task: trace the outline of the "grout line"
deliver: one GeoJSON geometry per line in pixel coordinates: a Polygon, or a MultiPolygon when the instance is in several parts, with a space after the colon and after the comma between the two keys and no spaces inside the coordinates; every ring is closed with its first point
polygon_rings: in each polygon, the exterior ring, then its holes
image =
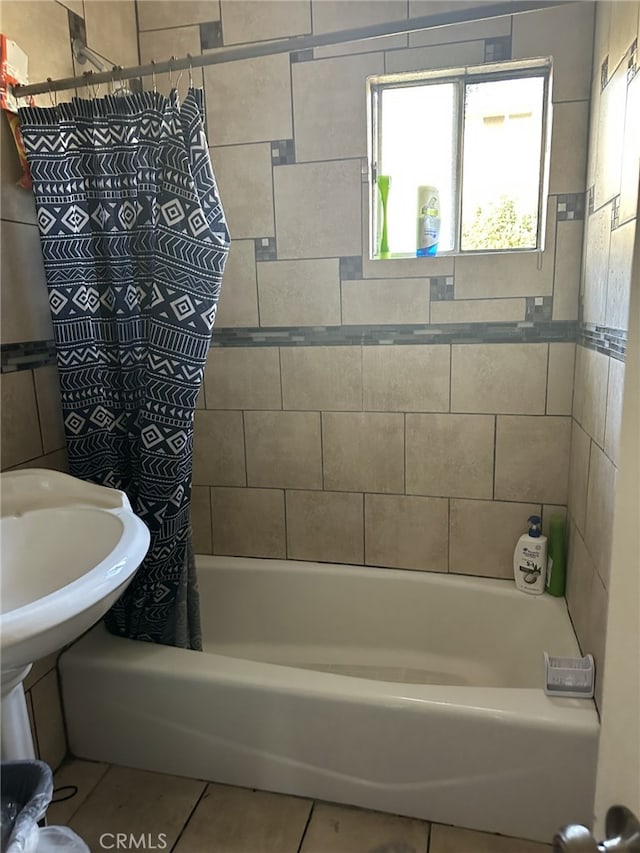
{"type": "Polygon", "coordinates": [[[195,812],[204,798],[209,785],[207,782],[203,782],[204,787],[201,793],[189,814],[175,840],[175,842],[171,848],[171,852],[176,849],[187,827],[195,812]]]}
{"type": "Polygon", "coordinates": [[[302,853],[302,850],[305,838],[312,819],[314,810],[315,809],[316,801],[314,800],[311,805],[305,826],[302,833],[299,844],[297,848],[297,853],[302,853]]]}

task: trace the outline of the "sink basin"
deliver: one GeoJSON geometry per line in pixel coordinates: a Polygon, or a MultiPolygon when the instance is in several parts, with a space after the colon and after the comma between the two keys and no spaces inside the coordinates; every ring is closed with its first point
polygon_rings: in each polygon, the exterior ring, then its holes
{"type": "MultiPolygon", "coordinates": [[[[99,620],[126,588],[148,550],[150,538],[148,529],[133,512],[125,494],[117,490],[95,485],[56,471],[40,469],[25,469],[0,475],[1,531],[0,637],[3,707],[5,712],[5,698],[21,683],[31,663],[68,644],[99,620]]],[[[3,749],[6,740],[3,724],[3,749]]]]}

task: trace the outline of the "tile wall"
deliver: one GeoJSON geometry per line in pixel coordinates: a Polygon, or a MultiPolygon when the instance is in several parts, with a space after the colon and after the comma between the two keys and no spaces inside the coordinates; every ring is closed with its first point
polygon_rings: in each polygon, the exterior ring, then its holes
{"type": "MultiPolygon", "coordinates": [[[[259,57],[203,69],[210,148],[233,239],[196,425],[194,473],[194,527],[199,552],[318,560],[510,577],[513,548],[531,512],[565,511],[568,495],[572,397],[583,225],[594,7],[586,4],[279,56],[259,57]],[[365,78],[382,72],[545,55],[554,55],[554,118],[545,253],[370,261],[368,250],[365,78]]],[[[141,49],[147,58],[163,58],[168,40],[198,50],[341,29],[443,11],[444,3],[305,0],[181,4],[182,21],[147,14],[148,0],[139,0],[141,49]]]]}
{"type": "Polygon", "coordinates": [[[613,504],[618,456],[618,445],[624,376],[624,355],[627,339],[631,265],[636,235],[640,149],[640,78],[637,61],[637,46],[640,33],[640,4],[634,1],[597,4],[587,178],[587,203],[574,393],[571,423],[572,434],[569,491],[569,523],[570,543],[567,598],[572,618],[584,650],[592,652],[601,668],[596,690],[600,702],[601,695],[613,521],[613,504]]]}
{"type": "MultiPolygon", "coordinates": [[[[0,466],[2,470],[24,467],[40,467],[68,470],[57,373],[53,356],[52,333],[44,274],[32,194],[15,185],[21,173],[7,122],[0,116],[1,177],[1,337],[2,345],[0,466]]],[[[88,44],[111,64],[134,65],[138,62],[135,3],[131,0],[117,3],[117,15],[113,15],[114,4],[95,0],[83,4],[82,0],[33,0],[27,3],[16,0],[2,0],[2,31],[28,53],[30,80],[35,81],[72,76],[85,70],[86,66],[74,68],[70,34],[84,27],[88,44]]],[[[35,664],[24,685],[38,755],[55,769],[60,764],[67,750],[56,668],[56,654],[35,664]]],[[[36,98],[39,104],[48,105],[52,100],[47,95],[36,98]]],[[[59,101],[74,93],[58,93],[59,101]]]]}

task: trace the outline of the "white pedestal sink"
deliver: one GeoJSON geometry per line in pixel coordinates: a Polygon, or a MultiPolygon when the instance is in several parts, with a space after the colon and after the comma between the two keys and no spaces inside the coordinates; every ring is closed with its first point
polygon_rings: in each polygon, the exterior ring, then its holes
{"type": "Polygon", "coordinates": [[[133,512],[124,492],[95,485],[56,471],[40,469],[24,469],[0,474],[1,531],[0,546],[1,563],[0,630],[2,704],[2,760],[13,760],[34,757],[34,752],[22,683],[33,662],[50,654],[71,642],[100,619],[126,588],[147,552],[150,540],[149,530],[133,512]]]}

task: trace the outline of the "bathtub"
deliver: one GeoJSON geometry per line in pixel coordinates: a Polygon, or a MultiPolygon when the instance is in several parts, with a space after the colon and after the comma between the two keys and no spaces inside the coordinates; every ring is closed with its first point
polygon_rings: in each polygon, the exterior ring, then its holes
{"type": "Polygon", "coordinates": [[[70,749],[75,756],[172,774],[344,803],[448,824],[550,842],[555,831],[565,823],[592,823],[599,722],[592,700],[548,697],[543,692],[543,650],[559,656],[580,654],[563,599],[524,595],[508,581],[410,571],[286,561],[202,556],[198,558],[205,654],[115,638],[99,624],[61,656],[60,669],[70,749]]]}

